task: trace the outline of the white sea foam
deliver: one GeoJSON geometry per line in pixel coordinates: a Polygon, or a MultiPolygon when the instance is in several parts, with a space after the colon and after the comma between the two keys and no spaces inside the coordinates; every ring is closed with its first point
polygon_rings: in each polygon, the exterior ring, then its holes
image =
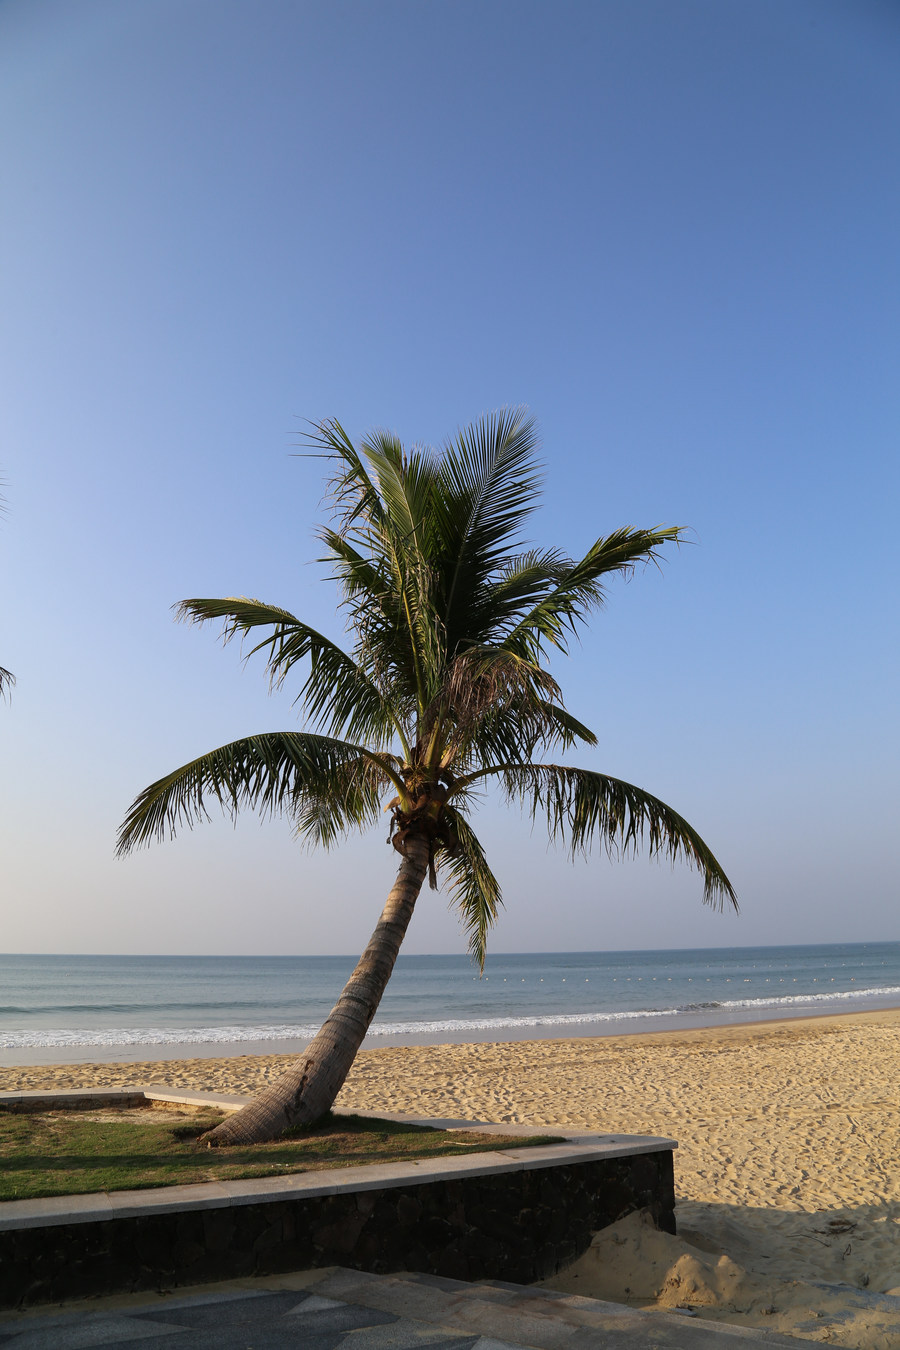
{"type": "MultiPolygon", "coordinates": [[[[846,991],[698,1002],[667,1008],[647,1008],[586,1013],[544,1013],[519,1016],[439,1019],[402,1022],[376,1020],[369,1030],[370,1037],[425,1036],[538,1028],[624,1023],[637,1020],[668,1018],[707,1012],[728,1013],[743,1010],[822,1008],[900,997],[900,985],[846,991]]],[[[317,1033],[317,1025],[234,1025],[192,1028],[154,1028],[58,1029],[10,1031],[0,1033],[0,1049],[180,1045],[240,1044],[245,1042],[309,1040],[317,1033]]]]}

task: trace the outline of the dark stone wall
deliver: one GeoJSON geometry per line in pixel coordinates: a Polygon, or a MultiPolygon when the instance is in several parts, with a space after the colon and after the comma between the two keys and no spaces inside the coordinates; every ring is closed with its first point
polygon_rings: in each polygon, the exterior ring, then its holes
{"type": "Polygon", "coordinates": [[[648,1209],[660,1229],[675,1233],[672,1151],[490,1176],[475,1176],[374,1191],[0,1232],[0,1306],[9,1308],[117,1292],[170,1289],[183,1285],[334,1265],[383,1273],[406,1269],[466,1280],[500,1279],[523,1284],[549,1276],[587,1250],[593,1233],[637,1209],[648,1209]]]}

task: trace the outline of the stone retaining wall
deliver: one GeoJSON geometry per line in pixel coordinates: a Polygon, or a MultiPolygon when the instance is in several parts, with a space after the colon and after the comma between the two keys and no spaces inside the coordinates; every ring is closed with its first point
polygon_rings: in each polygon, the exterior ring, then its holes
{"type": "Polygon", "coordinates": [[[549,1276],[581,1254],[590,1244],[592,1233],[636,1209],[648,1208],[659,1227],[674,1233],[673,1153],[663,1152],[492,1176],[469,1176],[411,1186],[314,1197],[0,1232],[0,1305],[7,1308],[119,1292],[171,1288],[210,1281],[334,1265],[380,1273],[409,1270],[467,1280],[489,1278],[524,1283],[549,1276]]]}
{"type": "MultiPolygon", "coordinates": [[[[405,1270],[466,1280],[497,1279],[523,1284],[552,1275],[586,1251],[594,1232],[638,1209],[648,1210],[658,1228],[674,1233],[673,1140],[577,1134],[563,1144],[438,1159],[428,1163],[398,1163],[260,1179],[0,1204],[0,1307],[9,1308],[117,1293],[160,1289],[330,1266],[351,1267],[376,1274],[405,1270]]],[[[34,1109],[48,1100],[35,1094],[3,1094],[0,1109],[34,1109]]],[[[147,1089],[144,1097],[187,1100],[187,1094],[147,1089]]],[[[523,1126],[499,1127],[524,1136],[539,1133],[523,1126]]],[[[441,1127],[473,1127],[471,1122],[441,1122],[441,1127]]],[[[478,1132],[488,1133],[497,1126],[475,1125],[478,1132]]]]}

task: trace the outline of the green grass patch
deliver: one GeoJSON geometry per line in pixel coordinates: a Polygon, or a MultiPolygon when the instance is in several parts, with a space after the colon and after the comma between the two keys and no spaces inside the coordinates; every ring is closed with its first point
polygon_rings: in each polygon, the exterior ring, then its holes
{"type": "Polygon", "coordinates": [[[121,1112],[117,1118],[102,1109],[94,1111],[59,1111],[0,1115],[0,1201],[263,1177],[362,1164],[407,1161],[561,1142],[558,1137],[525,1138],[438,1130],[358,1116],[329,1117],[317,1125],[271,1143],[211,1149],[198,1138],[222,1119],[222,1114],[202,1113],[173,1124],[171,1119],[154,1120],[152,1111],[121,1112]]]}

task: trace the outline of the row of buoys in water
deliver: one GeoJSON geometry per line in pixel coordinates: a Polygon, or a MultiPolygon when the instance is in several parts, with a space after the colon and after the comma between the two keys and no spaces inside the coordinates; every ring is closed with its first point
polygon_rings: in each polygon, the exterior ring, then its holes
{"type": "MultiPolygon", "coordinates": [[[[634,978],[641,983],[644,977],[625,977],[626,982],[630,982],[634,978]]],[[[744,977],[743,982],[748,983],[752,982],[752,977],[744,977]]],[[[712,982],[712,977],[706,977],[706,983],[712,982]]],[[[725,977],[725,982],[731,982],[732,977],[725,977]]],[[[811,982],[818,982],[818,977],[813,977],[811,982]]],[[[667,977],[667,982],[672,982],[673,977],[667,977]]],[[[485,981],[489,981],[490,976],[484,976],[485,981]]],[[[613,977],[611,982],[617,982],[617,977],[613,977]]],[[[652,981],[656,983],[657,977],[651,977],[652,981]]],[[[693,982],[692,977],[688,977],[687,982],[693,982]]],[[[770,982],[770,978],[765,976],[765,982],[770,982]]],[[[779,982],[784,982],[784,978],[779,976],[779,982]]],[[[835,982],[835,977],[830,977],[830,982],[835,982]]],[[[792,982],[798,982],[798,978],[794,977],[792,982]]],[[[503,977],[503,982],[508,982],[507,977],[503,977]]],[[[526,982],[525,977],[521,977],[521,982],[526,982]]],[[[562,982],[567,982],[566,977],[562,977],[562,982]]],[[[473,980],[477,980],[480,977],[472,976],[473,980]]],[[[589,982],[589,978],[585,977],[585,983],[589,982]]],[[[855,977],[851,977],[851,982],[855,982],[855,977]]],[[[540,982],[544,982],[544,978],[540,977],[540,982]]]]}

